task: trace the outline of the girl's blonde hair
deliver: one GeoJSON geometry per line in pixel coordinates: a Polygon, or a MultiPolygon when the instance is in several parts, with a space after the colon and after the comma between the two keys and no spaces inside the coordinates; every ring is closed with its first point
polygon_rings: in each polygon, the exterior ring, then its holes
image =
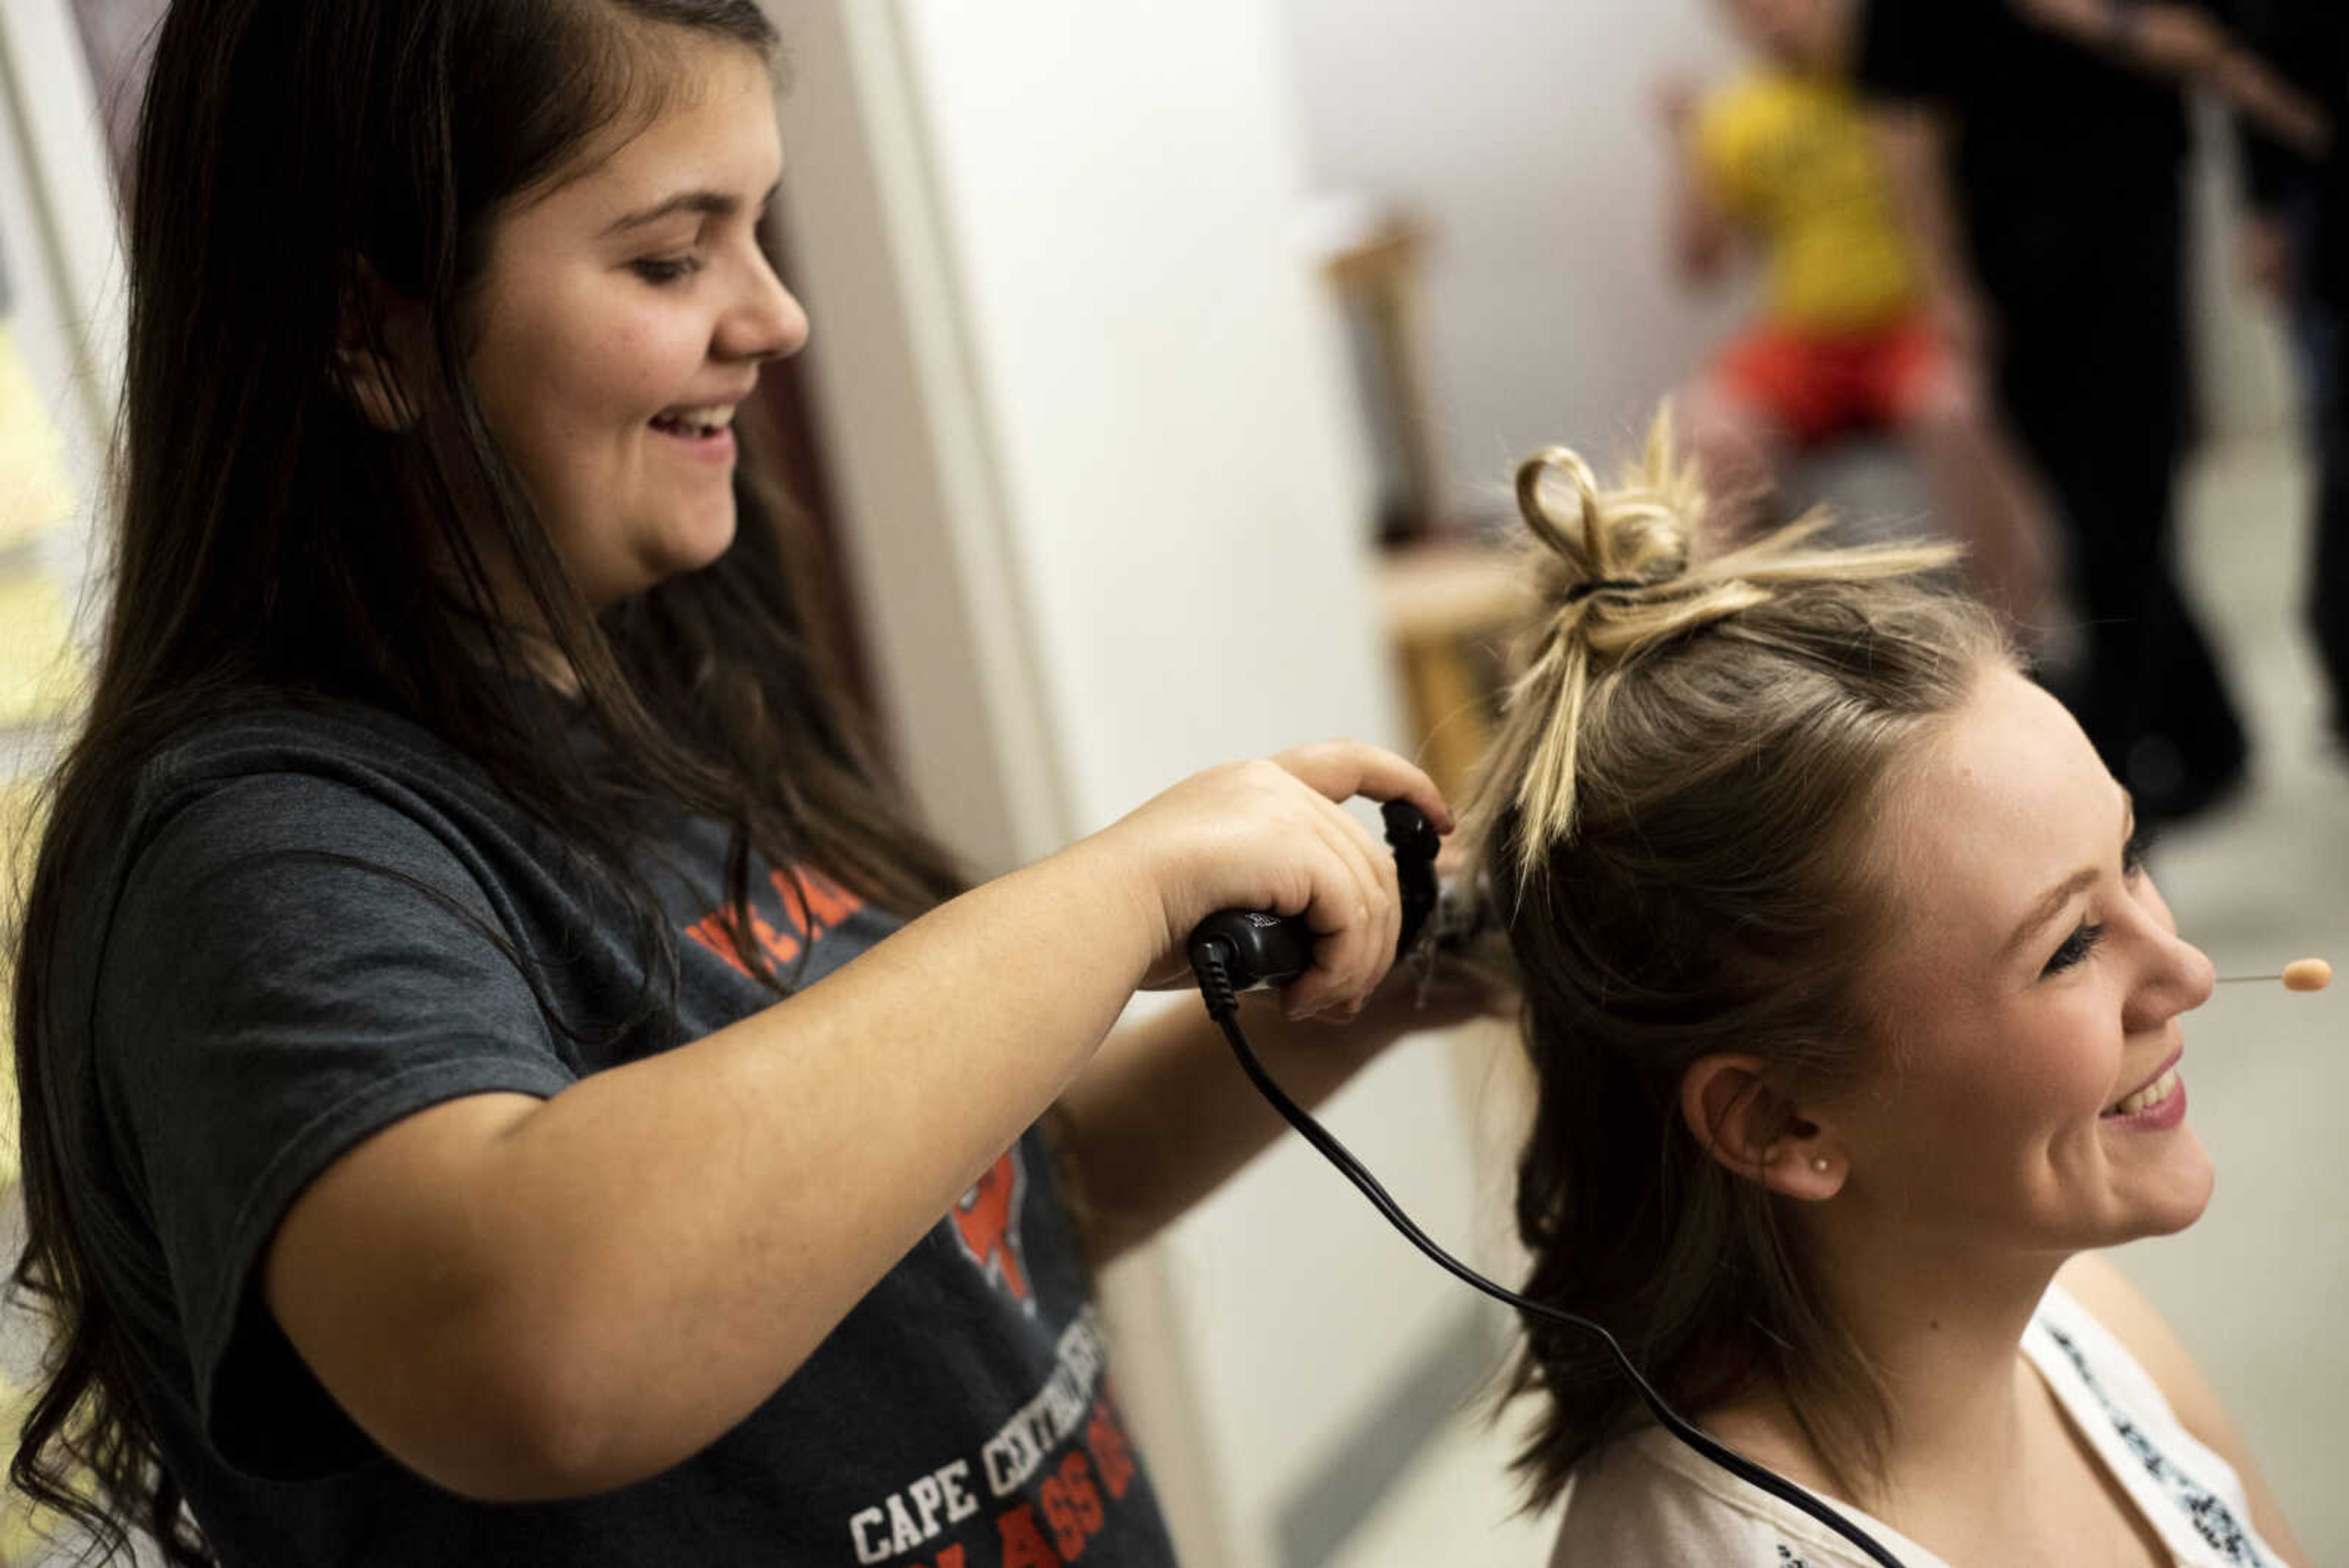
{"type": "MultiPolygon", "coordinates": [[[[1986,669],[2015,660],[1993,617],[1926,580],[1957,556],[1939,544],[1837,548],[1819,543],[1816,518],[1712,560],[1691,559],[1707,503],[1697,474],[1675,460],[1668,416],[1658,416],[1640,459],[1611,490],[1571,451],[1546,449],[1519,468],[1516,489],[1537,600],[1516,651],[1501,730],[1466,809],[1524,993],[1524,1037],[1539,1085],[1535,1123],[1519,1167],[1517,1223],[1535,1261],[1526,1293],[1607,1324],[1670,1401],[1693,1415],[1764,1379],[1785,1398],[1814,1445],[1847,1484],[1871,1478],[1887,1414],[1881,1389],[1826,1303],[1777,1199],[1720,1165],[1688,1129],[1678,1106],[1681,1078],[1702,1056],[1731,1052],[1759,1057],[1779,1092],[1811,1100],[1850,1086],[1878,1031],[1855,985],[1890,913],[1889,876],[1871,833],[1888,781],[1961,705],[1986,669]]],[[[1546,1396],[1547,1413],[1520,1459],[1539,1504],[1552,1501],[1576,1462],[1640,1418],[1640,1408],[1595,1341],[1532,1319],[1509,1392],[1546,1396]]]]}

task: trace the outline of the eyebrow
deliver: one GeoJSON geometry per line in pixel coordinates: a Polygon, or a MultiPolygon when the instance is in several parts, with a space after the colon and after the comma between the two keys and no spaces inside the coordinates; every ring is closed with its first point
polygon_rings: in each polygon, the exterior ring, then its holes
{"type": "MultiPolygon", "coordinates": [[[[708,189],[682,192],[650,208],[622,216],[607,225],[602,234],[606,236],[646,227],[679,213],[691,213],[723,218],[734,216],[742,207],[738,196],[708,189]]],[[[762,196],[760,210],[763,214],[780,191],[780,181],[762,196]]]]}
{"type": "MultiPolygon", "coordinates": [[[[2091,866],[2075,871],[2036,901],[2000,951],[2002,959],[2020,950],[2033,935],[2052,920],[2073,898],[2092,885],[2102,876],[2102,867],[2091,866]]],[[[2124,786],[2122,790],[2124,805],[2124,842],[2135,835],[2136,816],[2133,794],[2124,786]]]]}

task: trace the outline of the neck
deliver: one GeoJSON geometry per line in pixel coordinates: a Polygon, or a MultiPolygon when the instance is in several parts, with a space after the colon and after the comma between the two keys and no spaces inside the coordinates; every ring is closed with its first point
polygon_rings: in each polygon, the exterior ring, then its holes
{"type": "Polygon", "coordinates": [[[2045,1394],[2020,1351],[2023,1332],[2064,1258],[2053,1252],[2024,1257],[1961,1253],[1857,1218],[1847,1226],[1824,1215],[1813,1237],[1825,1297],[1884,1390],[1890,1424],[1882,1431],[1881,1470],[1837,1469],[1809,1442],[1781,1389],[1757,1387],[1705,1420],[1721,1437],[1816,1490],[1838,1496],[1902,1528],[1923,1524],[1950,1510],[1991,1518],[2000,1497],[2014,1497],[2043,1449],[2033,1419],[2045,1414],[2045,1394]]]}
{"type": "Polygon", "coordinates": [[[1919,1479],[1930,1477],[1932,1489],[1945,1492],[1954,1476],[1994,1480],[1994,1456],[2019,1457],[2030,1450],[2022,1438],[2024,1417],[2037,1385],[2019,1349],[2023,1335],[2063,1259],[2054,1253],[2023,1258],[1968,1256],[1902,1241],[1887,1245],[1847,1249],[1828,1271],[1827,1295],[1887,1391],[1893,1417],[1884,1459],[1884,1490],[1895,1500],[1926,1490],[1919,1479]]]}

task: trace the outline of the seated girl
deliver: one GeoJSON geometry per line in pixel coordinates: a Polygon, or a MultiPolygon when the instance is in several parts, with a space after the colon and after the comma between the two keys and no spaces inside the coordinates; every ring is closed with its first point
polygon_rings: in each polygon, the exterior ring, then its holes
{"type": "MultiPolygon", "coordinates": [[[[2064,709],[2025,678],[1990,614],[1922,582],[1946,550],[1814,548],[1801,525],[1691,567],[1704,502],[1659,425],[1640,472],[1609,493],[1571,452],[1547,451],[1519,472],[1519,503],[1538,549],[1539,615],[1473,816],[1525,995],[1524,1033],[1538,1081],[1537,1116],[1519,1169],[1518,1225],[1535,1260],[1526,1294],[1609,1325],[1669,1402],[1732,1447],[1831,1501],[1909,1568],[2006,1568],[2006,1564],[2296,1564],[2307,1562],[2212,1393],[2156,1314],[2093,1251],[2191,1224],[2211,1194],[2212,1165],[2185,1119],[2180,1018],[2210,993],[2212,967],[2178,931],[2134,847],[2131,804],[2064,709]]],[[[1707,1464],[1656,1427],[1595,1340],[1531,1319],[1513,1390],[1542,1407],[1521,1461],[1538,1503],[1567,1498],[1556,1568],[1671,1564],[1826,1568],[1868,1561],[1823,1525],[1707,1464]]]]}

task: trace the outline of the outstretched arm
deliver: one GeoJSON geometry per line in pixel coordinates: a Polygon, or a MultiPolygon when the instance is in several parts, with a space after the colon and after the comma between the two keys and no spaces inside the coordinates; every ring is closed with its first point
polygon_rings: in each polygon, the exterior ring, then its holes
{"type": "Polygon", "coordinates": [[[2227,25],[2221,7],[2162,0],[2009,0],[2024,19],[2069,38],[2120,66],[2166,80],[2206,83],[2263,132],[2310,157],[2323,154],[2333,130],[2322,108],[2284,75],[2245,47],[2227,25]]]}
{"type": "Polygon", "coordinates": [[[939,906],[808,990],[693,1043],[587,1077],[544,1102],[513,1094],[470,1096],[406,1117],[344,1153],[292,1204],[264,1260],[264,1298],[294,1346],[344,1409],[390,1454],[444,1487],[482,1499],[516,1501],[587,1495],[657,1474],[723,1434],[782,1383],[871,1287],[1081,1072],[1139,981],[1180,973],[1182,938],[1204,916],[1228,906],[1300,913],[1327,938],[1290,999],[1306,1007],[1341,1007],[1372,988],[1388,965],[1399,923],[1392,858],[1334,803],[1356,794],[1409,797],[1445,826],[1450,815],[1426,776],[1399,757],[1348,742],[1207,771],[1076,846],[939,906]]]}

